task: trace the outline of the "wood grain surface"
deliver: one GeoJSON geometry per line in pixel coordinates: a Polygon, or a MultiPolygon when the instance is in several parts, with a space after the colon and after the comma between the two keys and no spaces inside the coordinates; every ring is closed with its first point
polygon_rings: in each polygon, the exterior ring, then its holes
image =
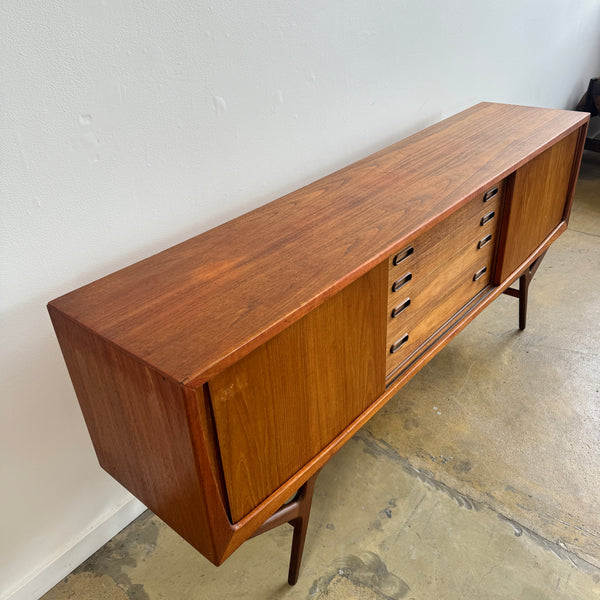
{"type": "Polygon", "coordinates": [[[233,522],[238,521],[320,452],[370,405],[384,391],[385,317],[387,264],[381,263],[341,292],[211,380],[209,385],[233,522]]]}
{"type": "Polygon", "coordinates": [[[301,189],[198,236],[52,301],[52,306],[174,380],[195,388],[254,349],[393,253],[411,236],[427,229],[587,121],[586,113],[482,103],[301,189]]]}
{"type": "Polygon", "coordinates": [[[566,213],[573,170],[579,165],[573,162],[580,132],[576,131],[516,171],[510,195],[510,207],[507,213],[507,220],[503,233],[503,243],[500,253],[499,266],[496,282],[502,281],[529,256],[563,219],[566,213]]]}
{"type": "Polygon", "coordinates": [[[484,288],[489,283],[493,265],[495,243],[490,243],[480,250],[475,239],[449,258],[447,265],[440,266],[434,272],[424,276],[422,281],[415,282],[414,290],[407,284],[406,295],[411,298],[411,306],[395,318],[391,318],[389,310],[387,324],[386,372],[388,376],[414,352],[446,321],[484,288]],[[410,336],[398,351],[391,353],[389,348],[405,335],[410,336]],[[473,275],[483,267],[487,268],[483,276],[474,281],[473,275]]]}
{"type": "MultiPolygon", "coordinates": [[[[412,253],[406,258],[398,263],[395,261],[397,254],[393,254],[389,259],[389,284],[390,292],[395,281],[410,272],[412,276],[413,286],[426,275],[432,272],[444,264],[460,249],[470,241],[480,239],[489,233],[495,236],[500,222],[500,211],[504,197],[504,182],[502,181],[493,187],[499,189],[495,196],[487,202],[483,202],[483,194],[473,199],[461,208],[427,231],[409,242],[405,249],[412,248],[412,253]],[[482,218],[490,212],[494,212],[494,217],[482,225],[482,218]]],[[[393,304],[394,293],[390,293],[390,300],[393,304]]],[[[399,254],[403,256],[402,250],[399,254]]]]}
{"type": "Polygon", "coordinates": [[[586,114],[483,103],[265,206],[50,302],[48,307],[100,464],[211,561],[219,565],[298,489],[423,365],[527,268],[565,230],[588,119],[586,114]],[[424,263],[425,280],[414,287],[423,297],[419,318],[407,319],[419,339],[435,334],[395,372],[385,385],[387,345],[395,330],[387,328],[389,258],[415,240],[429,240],[411,260],[424,263]],[[497,221],[474,229],[472,243],[489,230],[495,237],[482,251],[472,251],[463,215],[482,215],[466,206],[503,181],[504,203],[496,285],[488,284],[488,273],[474,287],[460,278],[479,266],[480,258],[492,268],[497,221]],[[469,305],[459,308],[481,288],[482,292],[469,305]]]}
{"type": "Polygon", "coordinates": [[[150,369],[137,359],[125,355],[112,345],[50,308],[52,322],[98,458],[102,467],[203,554],[214,562],[219,560],[211,516],[219,509],[217,485],[207,461],[210,454],[201,442],[206,429],[190,428],[189,412],[198,413],[195,395],[190,391],[150,369]]]}

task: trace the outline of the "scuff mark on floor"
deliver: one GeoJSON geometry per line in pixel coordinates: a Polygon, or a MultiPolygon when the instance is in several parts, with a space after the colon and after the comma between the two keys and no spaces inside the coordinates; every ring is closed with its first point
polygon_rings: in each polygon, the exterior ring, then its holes
{"type": "Polygon", "coordinates": [[[436,479],[433,474],[425,469],[420,469],[411,465],[408,459],[400,455],[395,448],[385,441],[375,437],[367,428],[363,428],[352,439],[364,444],[364,452],[377,458],[383,456],[400,465],[405,472],[417,478],[431,488],[444,493],[452,499],[461,507],[471,510],[480,510],[485,509],[497,515],[500,520],[506,523],[513,529],[515,536],[519,537],[524,534],[545,550],[550,552],[559,558],[569,562],[575,567],[592,576],[595,582],[600,582],[600,568],[582,558],[572,551],[560,540],[555,541],[549,540],[531,529],[518,523],[501,513],[490,504],[477,501],[436,479]]]}
{"type": "Polygon", "coordinates": [[[600,569],[594,565],[584,560],[575,553],[567,548],[566,544],[559,539],[555,542],[547,539],[530,529],[499,513],[491,507],[486,508],[497,514],[498,518],[509,525],[514,531],[515,536],[519,537],[524,534],[546,550],[552,553],[560,559],[568,561],[574,566],[587,574],[592,575],[596,583],[600,583],[600,569]]]}
{"type": "Polygon", "coordinates": [[[424,469],[420,469],[412,466],[408,460],[397,453],[395,449],[385,441],[375,438],[370,431],[364,428],[351,439],[357,441],[361,441],[365,446],[364,452],[375,457],[384,456],[401,465],[404,471],[418,478],[424,483],[433,488],[446,494],[455,501],[460,506],[469,510],[479,510],[482,504],[457,491],[446,484],[434,478],[432,473],[424,469]]]}
{"type": "Polygon", "coordinates": [[[309,592],[310,597],[315,597],[319,600],[360,600],[400,600],[406,596],[410,590],[409,585],[402,579],[389,571],[379,556],[373,552],[366,552],[359,555],[347,555],[336,558],[325,575],[315,581],[309,592]]]}

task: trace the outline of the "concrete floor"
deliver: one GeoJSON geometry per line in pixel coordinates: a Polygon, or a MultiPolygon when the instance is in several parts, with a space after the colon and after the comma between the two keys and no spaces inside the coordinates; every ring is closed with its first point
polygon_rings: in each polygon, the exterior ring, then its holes
{"type": "Polygon", "coordinates": [[[300,580],[294,588],[286,584],[291,528],[284,526],[245,543],[221,568],[214,567],[148,511],[44,596],[43,600],[75,599],[122,600],[220,599],[408,600],[445,599],[578,600],[600,598],[600,442],[600,154],[586,153],[569,230],[551,247],[530,288],[529,321],[525,333],[517,331],[517,300],[503,295],[459,335],[326,465],[317,482],[300,580]]]}

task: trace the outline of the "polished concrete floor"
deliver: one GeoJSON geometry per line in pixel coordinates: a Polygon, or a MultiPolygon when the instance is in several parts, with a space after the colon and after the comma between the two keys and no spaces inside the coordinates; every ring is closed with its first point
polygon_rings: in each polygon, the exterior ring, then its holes
{"type": "Polygon", "coordinates": [[[460,334],[326,465],[317,482],[300,580],[294,588],[285,583],[292,530],[287,525],[245,543],[221,568],[212,566],[151,513],[145,513],[54,588],[43,599],[153,600],[206,599],[422,600],[435,599],[588,600],[600,597],[600,302],[600,154],[585,154],[569,230],[551,247],[530,288],[528,329],[517,331],[517,300],[503,295],[460,334]]]}

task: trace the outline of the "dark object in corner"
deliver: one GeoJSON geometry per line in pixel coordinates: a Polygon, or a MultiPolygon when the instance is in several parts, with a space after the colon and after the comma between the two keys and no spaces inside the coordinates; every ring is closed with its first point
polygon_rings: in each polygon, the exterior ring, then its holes
{"type": "MultiPolygon", "coordinates": [[[[600,78],[592,78],[589,83],[587,91],[576,106],[576,110],[581,111],[589,112],[593,118],[600,115],[600,78]]],[[[600,139],[588,137],[585,142],[585,149],[597,152],[600,152],[600,139]]]]}

